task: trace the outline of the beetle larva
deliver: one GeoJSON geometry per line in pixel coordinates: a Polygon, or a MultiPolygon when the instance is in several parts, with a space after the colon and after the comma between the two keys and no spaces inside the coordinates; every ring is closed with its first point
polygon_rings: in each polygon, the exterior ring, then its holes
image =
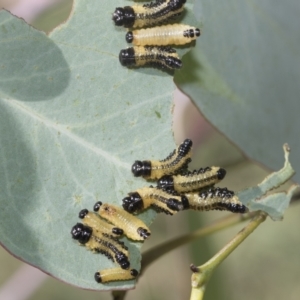
{"type": "Polygon", "coordinates": [[[183,45],[191,42],[200,36],[200,29],[193,27],[189,25],[181,24],[173,24],[167,25],[159,26],[151,28],[129,31],[127,32],[126,37],[126,42],[131,43],[136,46],[155,45],[163,46],[172,45],[183,45]]]}
{"type": "Polygon", "coordinates": [[[171,153],[168,157],[163,160],[158,161],[154,160],[148,161],[150,160],[144,161],[135,161],[132,167],[132,172],[135,177],[143,176],[146,179],[158,179],[165,175],[171,175],[177,173],[186,168],[188,164],[191,160],[191,156],[192,142],[190,139],[186,139],[182,144],[178,146],[178,148],[171,153]]]}
{"type": "Polygon", "coordinates": [[[134,67],[147,66],[147,65],[155,67],[162,69],[167,69],[171,70],[180,69],[182,66],[182,62],[175,50],[169,47],[157,46],[136,46],[120,50],[119,59],[121,65],[128,67],[134,67]]]}
{"type": "Polygon", "coordinates": [[[93,228],[93,230],[97,230],[110,235],[117,237],[123,235],[123,230],[120,228],[118,228],[101,219],[93,212],[88,211],[87,209],[84,209],[80,211],[79,216],[83,221],[84,224],[93,228]]]}
{"type": "Polygon", "coordinates": [[[196,191],[208,186],[214,185],[220,181],[226,176],[226,172],[223,168],[217,167],[209,167],[205,168],[201,168],[197,170],[191,172],[189,171],[182,174],[176,175],[166,175],[158,180],[158,187],[164,189],[173,189],[178,192],[181,193],[196,191]]]}
{"type": "Polygon", "coordinates": [[[138,275],[138,271],[135,269],[126,270],[119,268],[113,268],[109,269],[105,269],[95,273],[94,277],[97,283],[105,283],[113,281],[128,280],[135,279],[138,275]]]}
{"type": "Polygon", "coordinates": [[[172,215],[185,208],[186,198],[183,201],[184,195],[179,195],[175,193],[172,194],[160,189],[152,187],[145,187],[140,189],[139,189],[134,192],[129,193],[129,197],[125,197],[123,200],[123,208],[127,211],[131,213],[140,211],[147,208],[151,206],[152,207],[159,212],[163,212],[167,214],[172,215]]]}
{"type": "Polygon", "coordinates": [[[117,7],[114,12],[112,18],[116,26],[123,26],[127,28],[149,27],[158,25],[162,24],[171,19],[178,17],[182,12],[184,8],[184,4],[187,0],[157,0],[157,1],[141,5],[137,5],[121,7],[117,7]]]}
{"type": "Polygon", "coordinates": [[[72,238],[76,240],[81,244],[86,246],[90,250],[103,254],[113,261],[118,263],[123,269],[128,269],[130,266],[128,255],[128,250],[126,246],[121,242],[111,236],[97,232],[93,231],[91,227],[84,225],[82,223],[78,223],[71,229],[72,238]]]}
{"type": "Polygon", "coordinates": [[[99,200],[94,206],[94,211],[98,212],[100,216],[107,220],[116,226],[123,229],[124,233],[128,238],[139,241],[143,241],[149,237],[151,233],[150,230],[143,221],[127,212],[120,207],[105,203],[102,204],[99,200]]]}

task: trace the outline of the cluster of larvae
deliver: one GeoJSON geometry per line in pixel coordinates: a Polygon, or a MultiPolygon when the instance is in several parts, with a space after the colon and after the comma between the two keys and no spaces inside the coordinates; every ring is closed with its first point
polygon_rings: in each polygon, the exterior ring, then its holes
{"type": "Polygon", "coordinates": [[[173,70],[182,68],[182,62],[175,50],[168,45],[183,45],[191,42],[200,36],[200,30],[192,26],[178,23],[174,24],[162,25],[177,18],[182,14],[186,0],[156,0],[156,1],[141,5],[137,5],[121,7],[117,7],[114,12],[112,18],[116,26],[123,26],[130,29],[126,35],[126,41],[133,44],[134,46],[120,51],[119,58],[121,65],[128,67],[137,67],[149,65],[163,69],[173,70]],[[135,28],[149,27],[142,29],[135,28]]]}
{"type": "Polygon", "coordinates": [[[141,161],[135,161],[132,167],[132,174],[137,177],[141,176],[148,180],[157,180],[157,186],[142,187],[131,193],[121,201],[124,208],[110,204],[98,202],[94,205],[93,212],[84,209],[80,211],[79,216],[83,223],[77,223],[71,230],[72,237],[90,250],[104,255],[115,263],[118,267],[97,271],[94,276],[97,283],[105,283],[120,280],[130,280],[138,277],[138,271],[130,267],[130,257],[127,246],[119,239],[124,235],[128,238],[135,241],[143,241],[151,235],[150,230],[144,222],[134,215],[149,207],[169,215],[188,209],[204,211],[215,210],[224,210],[236,213],[245,213],[247,209],[233,192],[225,188],[213,187],[226,176],[226,171],[219,167],[209,167],[191,171],[186,170],[191,160],[192,141],[187,139],[163,160],[141,161]]]}
{"type": "Polygon", "coordinates": [[[94,276],[97,283],[104,283],[121,280],[130,280],[135,278],[139,275],[136,269],[130,268],[130,258],[128,248],[124,242],[120,241],[120,237],[126,236],[130,239],[136,241],[143,241],[149,237],[151,233],[146,224],[138,218],[125,211],[121,207],[105,203],[99,201],[94,205],[93,212],[84,209],[79,212],[79,218],[82,219],[82,223],[78,223],[72,227],[71,232],[72,238],[78,241],[81,245],[85,245],[87,249],[104,255],[115,263],[118,267],[97,271],[94,276]]]}
{"type": "Polygon", "coordinates": [[[157,211],[172,215],[183,210],[190,209],[203,211],[216,210],[224,210],[236,213],[245,213],[247,210],[246,206],[241,203],[235,193],[225,188],[215,187],[214,185],[222,180],[226,176],[226,171],[222,168],[213,166],[191,171],[187,170],[188,165],[191,161],[192,140],[186,139],[183,143],[166,158],[159,161],[135,161],[132,167],[132,174],[137,177],[141,176],[148,180],[157,180],[157,186],[144,187],[130,193],[123,200],[123,208],[130,213],[137,213],[149,207],[153,208],[157,211]]]}

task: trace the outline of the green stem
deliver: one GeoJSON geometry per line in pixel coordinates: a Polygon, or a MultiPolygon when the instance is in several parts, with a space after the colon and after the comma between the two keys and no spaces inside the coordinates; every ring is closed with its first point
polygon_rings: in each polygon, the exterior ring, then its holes
{"type": "Polygon", "coordinates": [[[236,214],[232,214],[220,219],[208,226],[197,230],[191,233],[171,240],[154,247],[150,249],[143,253],[142,266],[142,272],[144,272],[147,267],[154,261],[170,251],[178,247],[197,239],[227,228],[249,219],[253,217],[257,213],[255,212],[244,215],[236,214]]]}
{"type": "Polygon", "coordinates": [[[202,300],[204,295],[205,287],[211,276],[216,267],[232,252],[266,219],[267,215],[266,213],[259,211],[253,218],[248,225],[241,230],[230,242],[208,261],[204,264],[198,267],[192,266],[192,269],[194,272],[192,276],[192,291],[190,300],[202,300]]]}
{"type": "Polygon", "coordinates": [[[190,300],[194,300],[203,299],[204,294],[205,290],[205,286],[204,286],[200,288],[194,288],[192,287],[190,300]]]}

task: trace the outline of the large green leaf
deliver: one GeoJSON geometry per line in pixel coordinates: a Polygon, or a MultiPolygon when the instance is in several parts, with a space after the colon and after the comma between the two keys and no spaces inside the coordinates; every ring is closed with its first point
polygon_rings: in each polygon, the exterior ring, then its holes
{"type": "MultiPolygon", "coordinates": [[[[189,95],[207,119],[235,143],[250,157],[264,164],[273,169],[278,169],[281,164],[281,153],[280,148],[283,143],[287,142],[292,149],[291,162],[297,172],[300,168],[300,141],[299,136],[300,120],[299,116],[300,74],[300,2],[296,0],[279,1],[267,0],[237,1],[239,0],[219,1],[215,0],[207,1],[197,0],[194,9],[197,18],[203,22],[202,35],[197,42],[196,47],[185,56],[183,71],[175,74],[175,81],[183,91],[189,95]]],[[[300,182],[300,172],[294,178],[300,182]]]]}
{"type": "MultiPolygon", "coordinates": [[[[71,239],[70,229],[78,220],[78,212],[83,208],[91,209],[96,200],[118,204],[127,193],[146,183],[141,179],[134,179],[130,171],[131,164],[135,159],[164,158],[174,147],[171,130],[171,102],[174,86],[171,75],[155,69],[130,70],[119,65],[118,56],[120,49],[127,47],[124,39],[125,29],[112,26],[111,15],[116,6],[124,6],[124,0],[103,0],[99,1],[75,1],[72,17],[48,37],[5,11],[0,11],[0,107],[0,160],[1,164],[0,173],[0,234],[1,244],[17,257],[68,283],[90,289],[130,288],[134,283],[126,282],[98,285],[92,277],[95,271],[114,266],[104,256],[92,254],[71,239]]],[[[140,262],[139,243],[130,243],[132,267],[139,269],[140,262]]],[[[153,212],[147,212],[140,217],[149,224],[154,218],[153,212]]],[[[186,13],[187,22],[192,18],[186,13]]]]}

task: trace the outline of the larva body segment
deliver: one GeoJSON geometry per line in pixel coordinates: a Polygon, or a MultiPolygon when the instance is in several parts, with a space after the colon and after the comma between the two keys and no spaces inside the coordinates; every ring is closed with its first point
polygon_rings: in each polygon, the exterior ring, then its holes
{"type": "Polygon", "coordinates": [[[172,215],[180,210],[184,210],[186,201],[183,200],[184,196],[179,195],[175,193],[172,194],[160,189],[152,187],[144,187],[135,191],[136,192],[129,193],[129,197],[125,197],[123,200],[123,208],[127,211],[131,213],[138,212],[147,208],[151,206],[152,207],[159,212],[164,212],[165,214],[172,215]]]}
{"type": "Polygon", "coordinates": [[[182,12],[184,8],[184,4],[187,0],[157,0],[147,4],[141,5],[137,5],[121,7],[116,8],[113,14],[112,18],[116,26],[123,26],[127,28],[132,28],[147,27],[156,26],[162,24],[171,19],[178,17],[182,12]]]}
{"type": "Polygon", "coordinates": [[[80,211],[79,216],[84,224],[93,228],[93,231],[96,231],[104,233],[111,235],[115,237],[119,237],[123,234],[123,230],[120,228],[118,228],[99,218],[99,216],[93,212],[88,211],[87,209],[84,209],[80,211]]]}
{"type": "Polygon", "coordinates": [[[135,67],[148,66],[146,65],[157,67],[161,69],[168,69],[173,70],[182,68],[182,62],[175,50],[169,47],[145,46],[134,46],[136,47],[131,47],[120,51],[119,58],[121,65],[128,67],[135,67]]]}
{"type": "Polygon", "coordinates": [[[226,188],[211,188],[211,189],[198,193],[187,193],[184,195],[188,198],[189,208],[196,210],[204,211],[215,210],[224,210],[229,211],[235,213],[244,213],[248,211],[247,207],[241,203],[236,195],[231,191],[226,188]]]}
{"type": "Polygon", "coordinates": [[[120,207],[113,205],[105,203],[97,202],[94,207],[94,211],[98,212],[101,217],[102,217],[116,226],[123,229],[125,235],[132,240],[143,241],[148,238],[151,234],[150,230],[143,221],[124,210],[120,207]]]}
{"type": "Polygon", "coordinates": [[[189,171],[182,174],[172,176],[168,175],[164,176],[158,180],[158,187],[164,189],[173,189],[178,192],[181,193],[196,191],[201,189],[215,184],[222,180],[225,176],[227,171],[222,168],[218,167],[208,167],[206,168],[202,168],[195,170],[191,172],[189,171]]]}
{"type": "Polygon", "coordinates": [[[97,283],[105,283],[113,281],[129,280],[134,279],[138,276],[138,271],[135,269],[126,270],[119,268],[113,268],[109,269],[105,269],[95,273],[94,277],[97,283]]]}
{"type": "Polygon", "coordinates": [[[192,142],[190,139],[186,139],[183,143],[179,145],[177,149],[172,152],[168,157],[163,160],[159,161],[154,160],[150,161],[135,161],[132,167],[132,172],[135,177],[141,176],[148,180],[153,180],[158,179],[165,175],[172,175],[181,171],[187,168],[188,164],[191,160],[191,156],[192,142]]]}
{"type": "Polygon", "coordinates": [[[106,257],[119,264],[122,269],[128,269],[130,266],[127,247],[121,242],[111,236],[97,232],[93,232],[92,228],[81,223],[77,223],[71,230],[72,238],[76,240],[81,244],[86,246],[90,250],[99,253],[104,254],[106,257]]]}
{"type": "Polygon", "coordinates": [[[129,31],[127,32],[126,36],[126,40],[128,43],[132,43],[137,46],[154,45],[164,46],[171,45],[183,45],[191,42],[200,36],[200,29],[193,27],[189,25],[181,24],[173,24],[169,25],[158,26],[151,28],[129,31]]]}

